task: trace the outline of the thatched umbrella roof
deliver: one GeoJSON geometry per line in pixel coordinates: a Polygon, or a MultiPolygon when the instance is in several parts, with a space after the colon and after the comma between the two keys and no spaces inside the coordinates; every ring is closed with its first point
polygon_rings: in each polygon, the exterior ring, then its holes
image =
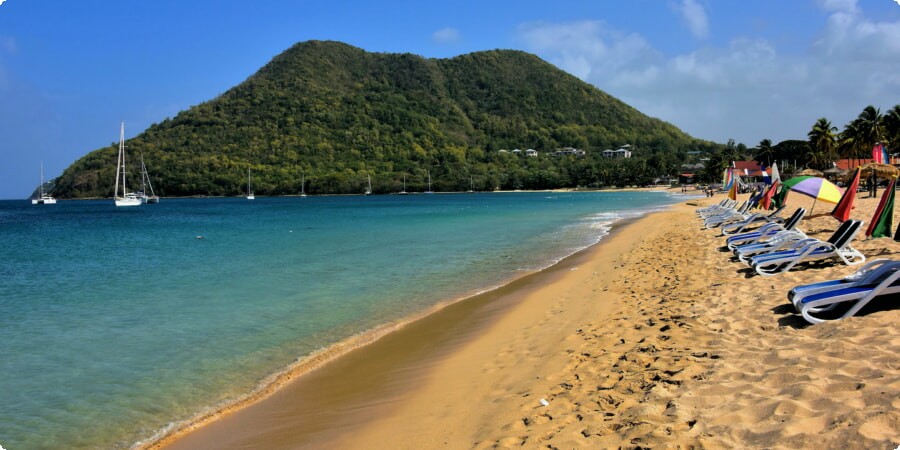
{"type": "Polygon", "coordinates": [[[806,169],[801,170],[793,174],[793,177],[806,176],[822,177],[824,175],[823,172],[813,169],[806,168],[806,169]]]}
{"type": "MultiPolygon", "coordinates": [[[[868,163],[860,166],[861,173],[861,177],[864,178],[870,177],[874,173],[877,178],[885,179],[889,179],[892,177],[900,176],[900,169],[892,165],[875,163],[868,163]]],[[[848,176],[852,175],[852,171],[848,172],[848,176]]]]}

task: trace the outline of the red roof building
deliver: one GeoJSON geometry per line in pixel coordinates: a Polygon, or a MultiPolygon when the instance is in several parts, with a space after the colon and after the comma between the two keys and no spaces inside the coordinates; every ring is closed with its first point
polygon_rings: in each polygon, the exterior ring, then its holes
{"type": "MultiPolygon", "coordinates": [[[[834,163],[836,167],[842,170],[849,170],[865,164],[873,162],[874,160],[870,158],[863,158],[861,159],[843,159],[839,160],[834,163]]],[[[900,158],[891,156],[890,158],[889,164],[894,165],[900,165],[900,158]]]]}
{"type": "MultiPolygon", "coordinates": [[[[755,161],[734,161],[734,167],[738,175],[744,177],[761,177],[764,175],[760,164],[755,161]]],[[[767,167],[765,171],[766,175],[767,176],[771,174],[771,168],[767,167]]]]}

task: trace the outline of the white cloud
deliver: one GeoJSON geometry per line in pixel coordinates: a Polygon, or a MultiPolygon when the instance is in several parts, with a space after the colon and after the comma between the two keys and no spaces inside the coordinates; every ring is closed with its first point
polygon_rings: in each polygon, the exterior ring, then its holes
{"type": "Polygon", "coordinates": [[[643,72],[661,60],[659,53],[649,45],[643,37],[635,33],[625,34],[613,29],[601,21],[578,21],[580,22],[560,23],[533,22],[520,25],[517,31],[519,37],[531,51],[548,56],[550,61],[564,70],[583,79],[605,78],[632,71],[643,72]]]}
{"type": "Polygon", "coordinates": [[[855,13],[859,11],[857,5],[857,0],[817,0],[820,6],[827,11],[832,12],[836,12],[855,13]]]}
{"type": "Polygon", "coordinates": [[[682,0],[677,9],[687,24],[689,29],[694,37],[702,39],[708,37],[709,33],[709,27],[707,15],[704,7],[695,0],[682,0]]]}
{"type": "Polygon", "coordinates": [[[561,23],[536,22],[520,25],[517,32],[526,49],[648,114],[669,121],[695,137],[724,142],[730,137],[751,146],[768,137],[776,142],[786,139],[803,139],[816,119],[824,116],[840,128],[855,117],[869,103],[884,110],[900,102],[900,22],[873,22],[854,10],[855,2],[821,4],[831,14],[805,55],[781,53],[771,41],[759,38],[737,38],[725,46],[708,46],[673,56],[664,56],[639,34],[622,32],[601,21],[561,23]]]}
{"type": "Polygon", "coordinates": [[[450,27],[446,27],[436,31],[432,35],[432,39],[436,42],[442,44],[457,42],[460,36],[458,30],[454,28],[450,27]]]}

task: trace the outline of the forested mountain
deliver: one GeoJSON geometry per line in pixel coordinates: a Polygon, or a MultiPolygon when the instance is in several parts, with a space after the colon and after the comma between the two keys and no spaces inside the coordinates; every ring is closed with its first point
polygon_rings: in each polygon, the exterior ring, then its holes
{"type": "MultiPolygon", "coordinates": [[[[132,162],[142,153],[159,195],[237,195],[246,189],[247,168],[252,169],[256,194],[298,194],[303,174],[307,193],[361,193],[369,174],[375,192],[398,192],[405,175],[409,192],[423,189],[429,171],[436,191],[467,190],[473,181],[477,189],[526,189],[642,183],[655,176],[674,175],[686,150],[710,150],[718,145],[694,139],[667,123],[650,117],[529,53],[506,50],[477,52],[448,59],[428,59],[410,54],[370,53],[339,42],[311,41],[297,44],[276,57],[247,80],[214,99],[191,108],[148,128],[126,144],[132,162]],[[599,152],[625,144],[634,145],[634,159],[614,161],[602,160],[599,152]],[[554,157],[549,154],[562,146],[587,150],[587,157],[554,157]],[[499,149],[537,149],[541,153],[537,158],[500,153],[499,149]]],[[[81,157],[57,179],[54,195],[64,198],[112,196],[118,145],[114,143],[81,157]]],[[[138,170],[131,166],[133,180],[138,170]]]]}

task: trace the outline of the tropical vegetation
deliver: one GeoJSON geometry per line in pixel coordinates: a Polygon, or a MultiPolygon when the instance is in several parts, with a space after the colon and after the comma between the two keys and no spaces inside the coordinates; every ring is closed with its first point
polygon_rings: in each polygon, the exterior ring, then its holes
{"type": "Polygon", "coordinates": [[[783,165],[781,169],[790,172],[805,168],[824,170],[831,168],[833,162],[839,159],[872,159],[872,149],[878,142],[887,147],[889,151],[900,151],[900,103],[883,114],[873,105],[866,106],[859,115],[844,126],[840,131],[825,117],[817,119],[807,134],[807,140],[785,140],[775,145],[768,139],[763,139],[755,148],[748,149],[730,140],[724,148],[713,152],[702,175],[702,180],[713,182],[721,178],[722,171],[733,161],[751,159],[767,166],[776,161],[783,165]]]}
{"type": "MultiPolygon", "coordinates": [[[[428,59],[410,54],[370,53],[339,42],[310,41],[297,44],[276,57],[248,79],[219,96],[159,122],[126,143],[130,156],[144,156],[158,194],[166,196],[238,195],[246,189],[247,169],[251,169],[255,193],[275,195],[296,194],[302,189],[311,194],[362,193],[370,176],[375,193],[400,192],[405,178],[408,192],[424,190],[430,173],[436,191],[512,189],[644,185],[659,177],[676,175],[688,151],[714,154],[722,145],[692,138],[669,123],[650,117],[529,53],[506,50],[477,52],[448,59],[428,59]],[[602,151],[626,144],[632,144],[633,158],[615,160],[602,158],[602,151]],[[551,155],[565,146],[586,150],[584,157],[551,155]],[[538,150],[538,157],[523,157],[508,151],[518,148],[538,150]]],[[[88,153],[65,170],[57,180],[54,194],[61,198],[111,197],[118,144],[111,145],[88,153]]],[[[115,137],[118,124],[110,124],[110,135],[115,137]]]]}

